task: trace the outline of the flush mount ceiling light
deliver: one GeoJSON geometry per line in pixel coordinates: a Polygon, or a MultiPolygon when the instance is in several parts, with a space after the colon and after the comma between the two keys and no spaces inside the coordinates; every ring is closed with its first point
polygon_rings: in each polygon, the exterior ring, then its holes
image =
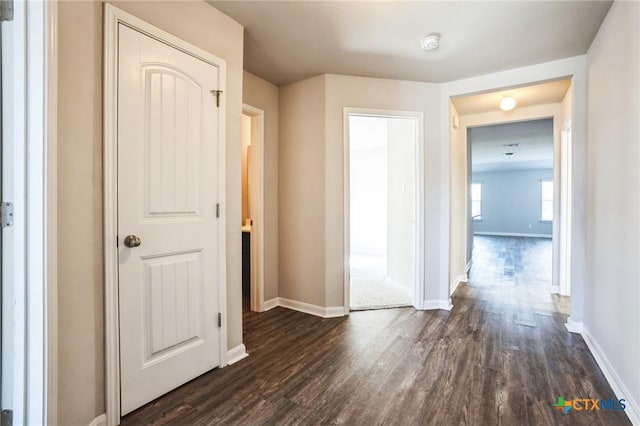
{"type": "Polygon", "coordinates": [[[436,50],[439,46],[440,33],[431,33],[422,38],[421,41],[421,48],[426,51],[431,51],[436,50]]]}
{"type": "Polygon", "coordinates": [[[504,154],[507,158],[507,159],[511,159],[514,155],[516,153],[512,152],[508,152],[504,154]]]}
{"type": "Polygon", "coordinates": [[[504,96],[500,103],[500,108],[504,111],[509,111],[515,108],[516,104],[516,102],[514,98],[510,96],[504,96]]]}

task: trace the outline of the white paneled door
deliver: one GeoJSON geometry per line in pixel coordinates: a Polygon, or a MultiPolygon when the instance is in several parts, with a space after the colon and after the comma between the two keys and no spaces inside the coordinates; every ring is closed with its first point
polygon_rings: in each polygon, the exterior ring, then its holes
{"type": "Polygon", "coordinates": [[[218,190],[219,118],[216,95],[211,91],[218,90],[219,72],[217,67],[121,24],[118,31],[118,221],[121,411],[125,414],[207,371],[220,365],[218,311],[219,243],[220,233],[216,211],[219,198],[218,190]]]}

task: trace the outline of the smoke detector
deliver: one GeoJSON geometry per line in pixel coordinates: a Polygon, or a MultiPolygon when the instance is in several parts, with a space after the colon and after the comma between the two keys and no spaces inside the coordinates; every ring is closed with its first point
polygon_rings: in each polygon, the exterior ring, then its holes
{"type": "Polygon", "coordinates": [[[425,51],[431,51],[436,50],[439,46],[440,33],[431,33],[422,38],[421,41],[421,48],[425,51]]]}

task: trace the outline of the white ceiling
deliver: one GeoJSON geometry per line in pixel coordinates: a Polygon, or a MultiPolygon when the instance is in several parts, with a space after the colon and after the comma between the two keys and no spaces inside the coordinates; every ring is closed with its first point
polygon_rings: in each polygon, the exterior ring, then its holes
{"type": "Polygon", "coordinates": [[[536,120],[471,128],[469,132],[472,151],[471,157],[472,161],[472,169],[474,173],[479,172],[509,170],[542,169],[553,167],[553,119],[536,120]],[[515,153],[509,158],[504,154],[509,152],[515,153]]]}
{"type": "Polygon", "coordinates": [[[610,6],[612,1],[504,1],[500,2],[388,1],[213,1],[209,3],[245,26],[245,69],[277,85],[287,84],[319,74],[329,73],[432,82],[444,82],[582,54],[586,52],[610,6]],[[420,38],[431,32],[442,33],[440,47],[437,51],[425,52],[420,49],[420,38]]]}
{"type": "Polygon", "coordinates": [[[530,107],[531,106],[558,103],[562,102],[571,84],[571,78],[559,80],[533,85],[526,86],[494,92],[455,98],[451,100],[460,116],[472,114],[500,111],[499,104],[503,97],[510,96],[516,100],[516,108],[530,107]]]}

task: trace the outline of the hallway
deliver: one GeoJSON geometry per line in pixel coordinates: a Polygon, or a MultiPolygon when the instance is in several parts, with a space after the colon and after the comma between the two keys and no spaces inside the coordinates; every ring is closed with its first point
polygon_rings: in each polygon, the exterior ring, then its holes
{"type": "Polygon", "coordinates": [[[237,364],[210,372],[145,406],[123,419],[122,425],[161,424],[374,424],[432,425],[445,424],[549,424],[629,425],[629,421],[622,411],[586,411],[564,414],[553,407],[558,397],[617,399],[580,335],[568,333],[565,327],[567,298],[549,294],[545,287],[507,279],[490,279],[484,273],[461,285],[453,296],[453,311],[419,311],[409,308],[354,312],[347,318],[325,319],[281,308],[260,314],[244,312],[244,340],[250,356],[237,364]]]}

